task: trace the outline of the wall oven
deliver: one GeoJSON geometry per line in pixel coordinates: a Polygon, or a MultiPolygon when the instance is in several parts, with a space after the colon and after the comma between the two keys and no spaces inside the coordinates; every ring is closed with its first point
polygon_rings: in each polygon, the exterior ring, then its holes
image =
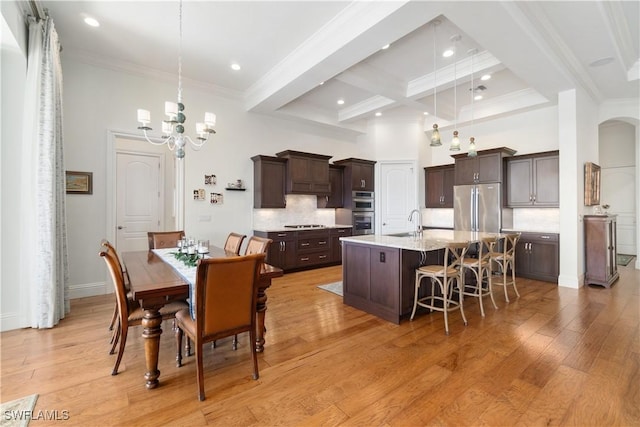
{"type": "Polygon", "coordinates": [[[374,211],[357,211],[353,210],[352,213],[352,224],[353,226],[352,231],[353,235],[365,235],[374,233],[374,211]]]}
{"type": "Polygon", "coordinates": [[[352,191],[352,205],[353,211],[374,211],[374,193],[367,191],[352,191]]]}

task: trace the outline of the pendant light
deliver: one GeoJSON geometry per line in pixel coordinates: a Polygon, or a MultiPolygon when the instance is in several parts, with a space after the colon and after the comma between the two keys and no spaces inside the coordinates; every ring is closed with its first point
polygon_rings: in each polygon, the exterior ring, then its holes
{"type": "Polygon", "coordinates": [[[450,38],[454,45],[454,127],[453,138],[450,147],[450,151],[460,151],[460,141],[458,137],[458,131],[456,130],[457,126],[457,71],[456,67],[457,59],[457,55],[456,42],[460,40],[461,36],[459,35],[455,35],[450,38]]]}
{"type": "MultiPolygon", "coordinates": [[[[471,49],[467,52],[471,54],[471,90],[470,88],[471,96],[471,133],[473,133],[474,125],[474,102],[475,98],[474,77],[474,59],[477,49],[471,49]]],[[[476,157],[477,155],[475,140],[474,136],[470,137],[469,146],[468,157],[476,157]]]]}
{"type": "MultiPolygon", "coordinates": [[[[439,19],[433,22],[433,54],[434,76],[434,119],[437,119],[437,69],[436,60],[437,56],[436,39],[436,28],[440,23],[439,19]]],[[[441,140],[440,133],[438,129],[438,124],[434,122],[431,138],[430,147],[442,146],[441,140]]]]}

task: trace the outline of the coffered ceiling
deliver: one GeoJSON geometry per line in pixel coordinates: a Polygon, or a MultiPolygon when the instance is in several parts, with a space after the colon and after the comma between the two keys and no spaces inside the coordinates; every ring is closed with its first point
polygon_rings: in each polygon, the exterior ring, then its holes
{"type": "MultiPolygon", "coordinates": [[[[185,83],[206,87],[223,96],[241,99],[247,111],[270,114],[358,134],[366,131],[367,120],[377,120],[376,113],[393,118],[423,121],[426,130],[436,121],[444,128],[472,120],[481,120],[557,103],[558,92],[580,86],[596,101],[639,97],[640,1],[516,1],[512,2],[408,1],[185,1],[183,8],[183,76],[185,83]],[[441,54],[448,47],[457,52],[446,59],[441,54]],[[471,87],[483,99],[472,101],[471,87]],[[242,67],[238,72],[229,67],[234,61],[242,67]],[[478,81],[483,74],[492,75],[490,80],[478,81]]],[[[66,56],[100,65],[175,80],[179,48],[178,3],[139,1],[43,1],[39,3],[53,17],[66,56]],[[88,15],[100,21],[100,28],[89,27],[81,20],[88,15]]]]}

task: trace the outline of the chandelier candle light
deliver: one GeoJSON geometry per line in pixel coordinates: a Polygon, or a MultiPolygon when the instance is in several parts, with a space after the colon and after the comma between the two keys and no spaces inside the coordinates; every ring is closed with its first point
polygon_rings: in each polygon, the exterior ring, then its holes
{"type": "Polygon", "coordinates": [[[150,143],[156,145],[162,145],[166,143],[171,152],[175,150],[175,158],[182,159],[185,155],[185,145],[189,142],[196,150],[203,146],[208,139],[209,135],[216,133],[214,129],[216,122],[216,115],[207,111],[203,122],[196,123],[196,132],[198,135],[195,140],[184,134],[184,123],[186,119],[184,112],[185,108],[182,99],[182,0],[180,0],[179,7],[179,46],[178,69],[178,94],[177,103],[171,102],[165,102],[165,113],[169,119],[162,121],[162,131],[165,135],[162,138],[161,142],[154,142],[148,137],[147,132],[153,129],[149,125],[151,121],[150,111],[142,109],[137,109],[137,120],[142,125],[137,128],[143,131],[146,140],[150,143]]]}

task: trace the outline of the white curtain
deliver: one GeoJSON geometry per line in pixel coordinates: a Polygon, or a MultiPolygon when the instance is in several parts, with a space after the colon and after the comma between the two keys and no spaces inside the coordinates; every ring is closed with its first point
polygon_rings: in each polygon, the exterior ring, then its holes
{"type": "Polygon", "coordinates": [[[62,75],[59,40],[52,20],[48,18],[40,21],[30,20],[24,122],[24,138],[21,148],[22,171],[21,186],[24,190],[21,196],[21,245],[21,269],[23,275],[20,285],[29,289],[22,294],[28,296],[29,309],[28,322],[33,328],[49,328],[55,326],[69,311],[67,246],[65,204],[65,175],[63,157],[62,108],[62,75]]]}

